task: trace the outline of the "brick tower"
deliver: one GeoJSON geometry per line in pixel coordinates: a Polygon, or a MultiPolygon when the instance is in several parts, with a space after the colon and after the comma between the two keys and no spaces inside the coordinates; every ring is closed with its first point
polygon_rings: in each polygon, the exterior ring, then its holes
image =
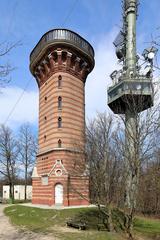
{"type": "Polygon", "coordinates": [[[85,163],[85,96],[84,89],[87,76],[92,70],[94,66],[94,51],[91,45],[84,39],[76,33],[66,29],[55,29],[44,34],[31,53],[30,58],[30,69],[38,84],[39,90],[39,147],[36,164],[32,175],[33,185],[33,189],[32,202],[36,204],[61,205],[67,206],[80,205],[85,205],[89,204],[89,179],[87,175],[85,163]]]}

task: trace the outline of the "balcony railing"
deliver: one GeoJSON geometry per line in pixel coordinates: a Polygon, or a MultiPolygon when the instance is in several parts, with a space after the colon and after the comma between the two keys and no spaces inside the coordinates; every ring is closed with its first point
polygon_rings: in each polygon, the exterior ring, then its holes
{"type": "Polygon", "coordinates": [[[153,91],[153,86],[151,80],[146,78],[142,77],[141,78],[132,80],[128,80],[124,78],[123,79],[123,80],[116,84],[111,87],[108,88],[108,103],[114,101],[119,98],[123,95],[128,94],[133,96],[134,95],[153,95],[154,89],[153,91]]]}
{"type": "Polygon", "coordinates": [[[44,34],[38,43],[33,50],[30,55],[30,58],[31,64],[43,48],[53,42],[53,43],[56,42],[64,43],[63,42],[72,44],[74,46],[79,48],[83,51],[92,59],[94,58],[94,51],[92,47],[87,41],[77,34],[69,30],[65,29],[54,29],[44,34]]]}

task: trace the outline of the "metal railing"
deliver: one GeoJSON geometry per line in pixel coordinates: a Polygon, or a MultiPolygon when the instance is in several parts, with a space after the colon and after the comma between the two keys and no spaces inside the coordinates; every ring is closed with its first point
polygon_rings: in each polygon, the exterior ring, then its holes
{"type": "Polygon", "coordinates": [[[114,101],[116,99],[122,96],[123,95],[127,94],[132,96],[137,95],[146,96],[144,95],[152,96],[154,92],[152,82],[151,83],[150,79],[145,79],[145,82],[144,79],[138,79],[140,80],[130,81],[126,81],[128,80],[121,81],[117,84],[112,87],[108,88],[108,101],[109,103],[114,101]]]}
{"type": "Polygon", "coordinates": [[[92,58],[94,58],[94,52],[93,48],[87,41],[77,34],[69,30],[65,29],[54,29],[44,34],[38,43],[33,50],[30,55],[30,59],[31,63],[32,63],[34,59],[38,56],[39,52],[47,45],[53,42],[64,42],[69,43],[79,48],[92,58]]]}

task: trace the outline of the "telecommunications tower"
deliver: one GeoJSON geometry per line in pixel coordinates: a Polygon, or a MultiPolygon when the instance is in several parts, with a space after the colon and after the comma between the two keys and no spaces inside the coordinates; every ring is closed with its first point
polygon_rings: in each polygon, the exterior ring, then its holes
{"type": "MultiPolygon", "coordinates": [[[[153,63],[154,57],[157,53],[157,49],[153,46],[144,50],[143,54],[142,54],[144,62],[145,67],[142,72],[141,67],[139,63],[139,56],[136,51],[136,27],[137,13],[139,2],[138,0],[122,0],[123,8],[123,26],[120,32],[114,42],[117,57],[122,66],[121,70],[115,70],[110,76],[112,80],[112,85],[108,89],[108,105],[112,111],[116,114],[125,114],[125,147],[126,151],[125,156],[126,160],[133,159],[135,156],[135,148],[136,126],[136,122],[137,114],[153,106],[153,88],[152,84],[153,72],[153,63]]],[[[129,168],[131,167],[129,161],[126,167],[129,168]]],[[[130,176],[126,176],[129,178],[130,176]]]]}

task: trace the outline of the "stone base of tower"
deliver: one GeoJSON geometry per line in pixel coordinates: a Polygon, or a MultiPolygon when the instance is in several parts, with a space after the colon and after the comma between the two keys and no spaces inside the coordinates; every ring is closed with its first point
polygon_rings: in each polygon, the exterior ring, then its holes
{"type": "Polygon", "coordinates": [[[32,203],[35,204],[43,204],[51,206],[53,205],[62,206],[72,206],[85,205],[89,205],[89,177],[87,176],[68,176],[58,177],[52,176],[48,178],[48,184],[44,185],[44,182],[42,185],[42,178],[40,177],[34,177],[32,180],[32,203]]]}

